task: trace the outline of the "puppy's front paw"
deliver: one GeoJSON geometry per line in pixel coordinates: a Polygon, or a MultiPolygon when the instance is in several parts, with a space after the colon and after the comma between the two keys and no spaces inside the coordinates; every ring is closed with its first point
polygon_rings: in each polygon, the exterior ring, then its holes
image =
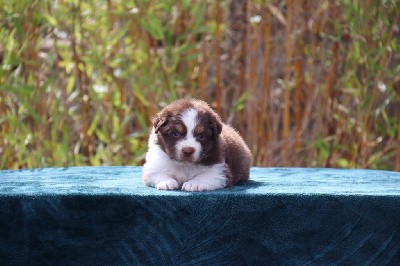
{"type": "Polygon", "coordinates": [[[179,185],[178,182],[174,179],[169,179],[171,180],[166,180],[159,182],[156,186],[157,189],[160,190],[173,190],[178,189],[179,185]]]}
{"type": "Polygon", "coordinates": [[[190,180],[186,182],[185,182],[182,187],[182,190],[187,191],[203,191],[212,190],[213,188],[207,184],[194,180],[190,180]]]}

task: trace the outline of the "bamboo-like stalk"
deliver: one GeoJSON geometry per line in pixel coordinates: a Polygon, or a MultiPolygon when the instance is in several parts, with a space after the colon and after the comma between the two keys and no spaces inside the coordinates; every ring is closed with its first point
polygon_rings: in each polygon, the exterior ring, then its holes
{"type": "MultiPolygon", "coordinates": [[[[34,88],[35,92],[34,95],[41,95],[40,80],[40,74],[38,53],[37,46],[38,41],[39,37],[39,30],[36,24],[31,22],[33,19],[33,14],[37,11],[35,7],[27,7],[24,11],[24,16],[22,21],[23,37],[20,41],[22,49],[23,74],[26,85],[30,77],[33,77],[34,88]]],[[[36,98],[31,98],[31,103],[37,115],[41,118],[43,123],[35,122],[29,123],[32,131],[33,140],[37,134],[42,134],[48,138],[49,131],[45,122],[46,121],[45,117],[47,114],[45,107],[46,107],[46,97],[40,97],[36,98]]]]}
{"type": "MultiPolygon", "coordinates": [[[[326,117],[325,120],[327,124],[326,126],[327,130],[326,134],[329,136],[334,135],[336,131],[336,124],[333,119],[334,105],[333,103],[335,98],[335,85],[337,80],[338,68],[338,56],[339,44],[336,40],[332,45],[331,52],[331,66],[328,74],[324,92],[325,100],[324,104],[326,117]]],[[[333,147],[333,142],[330,142],[329,155],[325,162],[325,167],[332,167],[332,159],[334,154],[333,147]]]]}
{"type": "MultiPolygon", "coordinates": [[[[303,60],[305,59],[303,45],[299,39],[304,39],[306,38],[296,37],[294,48],[293,73],[294,71],[295,82],[293,94],[294,96],[294,121],[295,127],[293,147],[294,152],[299,152],[299,141],[301,133],[301,118],[302,108],[301,104],[302,92],[304,85],[304,71],[303,60]]],[[[295,0],[294,6],[296,15],[294,16],[299,17],[302,9],[301,4],[302,0],[295,0]]],[[[296,23],[297,32],[303,26],[298,24],[300,23],[296,23]]],[[[304,19],[300,20],[299,18],[295,19],[301,23],[304,19]]],[[[300,160],[292,163],[299,164],[300,160]]],[[[305,35],[304,29],[301,33],[305,35]]]]}
{"type": "Polygon", "coordinates": [[[268,11],[268,7],[263,3],[262,11],[263,15],[262,19],[261,36],[264,36],[263,70],[261,90],[262,90],[261,95],[264,95],[260,99],[261,104],[260,108],[261,112],[258,123],[261,125],[259,132],[258,139],[259,144],[261,148],[260,161],[261,159],[260,165],[265,165],[269,162],[268,149],[268,145],[272,145],[272,128],[271,124],[270,103],[270,70],[269,72],[271,57],[271,16],[268,11]]]}
{"type": "Polygon", "coordinates": [[[288,153],[290,148],[289,144],[290,138],[290,107],[291,103],[290,96],[291,96],[289,84],[290,82],[292,71],[292,67],[291,63],[292,57],[292,37],[293,13],[294,5],[293,0],[287,0],[287,22],[285,32],[285,60],[284,79],[285,85],[283,92],[283,100],[282,133],[282,147],[281,151],[282,157],[282,166],[288,166],[289,164],[288,153]]]}
{"type": "Polygon", "coordinates": [[[246,111],[249,123],[247,126],[248,143],[252,149],[254,156],[256,164],[259,157],[260,145],[258,137],[258,133],[261,129],[260,128],[257,119],[260,115],[259,105],[258,94],[255,89],[257,80],[256,73],[257,75],[257,56],[259,44],[259,29],[258,25],[254,25],[249,28],[250,34],[250,50],[249,57],[250,55],[249,66],[249,76],[248,83],[249,85],[247,91],[249,93],[249,97],[247,102],[246,111]]]}
{"type": "MultiPolygon", "coordinates": [[[[197,62],[198,66],[197,81],[197,88],[198,88],[196,96],[203,100],[206,100],[206,90],[207,72],[208,68],[207,63],[207,40],[208,36],[206,32],[201,35],[201,41],[198,45],[199,48],[197,50],[198,54],[199,54],[197,62]]],[[[205,23],[210,19],[207,10],[204,15],[204,21],[205,23]]],[[[209,9],[214,6],[209,5],[205,9],[209,9]]]]}
{"type": "Polygon", "coordinates": [[[200,99],[205,100],[206,81],[207,77],[207,56],[206,41],[206,37],[205,33],[203,37],[202,35],[200,54],[201,54],[199,60],[200,60],[199,65],[198,83],[199,91],[199,95],[200,99]]]}
{"type": "MultiPolygon", "coordinates": [[[[147,52],[147,62],[146,66],[147,66],[148,75],[153,79],[155,79],[154,75],[157,74],[155,71],[151,71],[150,65],[158,63],[162,73],[163,81],[167,84],[163,87],[160,87],[158,96],[161,96],[162,94],[165,90],[170,91],[169,84],[168,75],[164,72],[162,63],[159,59],[158,57],[157,46],[156,42],[148,32],[143,31],[142,33],[145,37],[143,38],[146,40],[147,46],[146,48],[147,52]]],[[[155,102],[152,109],[152,115],[156,114],[158,110],[158,102],[155,102]]]]}
{"type": "MultiPolygon", "coordinates": [[[[191,45],[195,43],[195,39],[193,33],[191,33],[186,29],[190,28],[190,18],[188,15],[188,11],[183,8],[181,0],[177,0],[179,1],[175,1],[176,19],[174,25],[173,33],[176,38],[177,39],[173,45],[176,47],[178,47],[184,44],[191,45]],[[177,40],[181,37],[185,37],[185,39],[177,40]]],[[[179,59],[175,71],[178,75],[182,75],[183,87],[179,86],[176,89],[178,93],[178,96],[189,94],[193,97],[195,94],[195,86],[193,86],[194,68],[195,70],[194,63],[196,61],[192,60],[187,61],[185,60],[179,59]]],[[[192,48],[187,51],[185,55],[182,54],[181,56],[190,55],[195,53],[195,48],[192,48]]]]}
{"type": "MultiPolygon", "coordinates": [[[[353,162],[356,166],[360,166],[367,160],[366,156],[368,147],[367,144],[369,136],[368,124],[370,119],[370,113],[375,102],[376,94],[376,88],[373,86],[369,86],[368,82],[368,78],[366,62],[362,62],[359,67],[361,88],[361,90],[363,99],[366,99],[368,93],[370,96],[370,100],[368,104],[366,112],[360,112],[359,115],[360,117],[359,122],[362,129],[361,136],[357,144],[356,152],[353,158],[353,162]],[[368,88],[370,88],[373,90],[368,92],[368,88]]],[[[358,8],[364,9],[364,12],[369,12],[368,7],[369,9],[370,1],[366,1],[364,4],[358,3],[358,5],[364,5],[358,8]]],[[[371,40],[372,36],[371,32],[365,36],[367,44],[372,44],[371,40]]],[[[365,21],[365,27],[368,28],[370,26],[368,21],[365,21]]]]}
{"type": "Polygon", "coordinates": [[[301,98],[302,96],[301,91],[304,85],[304,78],[303,65],[302,61],[304,57],[302,46],[297,39],[295,46],[294,65],[293,63],[295,79],[294,96],[294,119],[295,129],[293,146],[293,150],[298,153],[299,149],[299,144],[301,132],[301,113],[302,115],[301,98]]]}
{"type": "MultiPolygon", "coordinates": [[[[329,17],[330,9],[321,5],[313,13],[314,21],[311,25],[310,33],[311,35],[310,39],[311,41],[310,53],[308,65],[309,71],[309,78],[308,87],[309,93],[306,97],[306,101],[304,111],[302,115],[302,130],[307,130],[312,119],[314,119],[313,115],[311,111],[317,102],[321,104],[323,109],[326,105],[327,101],[323,94],[319,93],[319,89],[323,84],[317,74],[320,67],[319,61],[325,62],[327,60],[322,57],[324,53],[316,53],[320,51],[319,46],[324,45],[318,38],[319,32],[327,27],[327,21],[329,17]]],[[[316,126],[317,130],[316,132],[310,132],[312,138],[316,134],[320,136],[326,136],[325,129],[326,131],[325,118],[320,115],[316,117],[318,126],[316,126]]],[[[316,148],[310,151],[312,158],[316,158],[318,155],[316,148]]],[[[311,6],[310,2],[309,6],[311,6]]]]}
{"type": "MultiPolygon", "coordinates": [[[[123,80],[115,76],[111,68],[107,68],[110,75],[114,81],[118,89],[119,93],[120,101],[122,105],[126,103],[127,99],[127,95],[126,88],[125,88],[123,80]]],[[[107,10],[109,29],[110,33],[113,30],[115,22],[115,18],[113,12],[113,5],[111,0],[107,0],[107,10]]],[[[111,51],[110,56],[111,58],[115,56],[118,52],[118,46],[114,46],[111,51]]],[[[125,115],[123,108],[118,108],[117,112],[120,119],[125,115]]]]}
{"type": "MultiPolygon", "coordinates": [[[[312,28],[306,27],[306,37],[308,34],[310,41],[310,53],[308,57],[308,61],[307,65],[308,71],[308,78],[307,87],[305,95],[305,101],[301,119],[302,123],[301,131],[303,131],[308,127],[310,116],[311,107],[313,103],[311,100],[315,90],[317,89],[314,83],[315,64],[315,60],[317,48],[317,34],[319,30],[319,16],[318,12],[314,12],[314,19],[313,17],[314,23],[310,26],[312,28]]],[[[311,1],[305,0],[305,5],[306,23],[309,22],[312,15],[312,5],[311,1]]]]}
{"type": "Polygon", "coordinates": [[[184,12],[186,12],[182,10],[182,0],[176,0],[175,3],[176,11],[178,12],[174,27],[174,33],[177,35],[182,35],[185,29],[185,16],[184,12]]]}
{"type": "MultiPolygon", "coordinates": [[[[185,88],[189,87],[190,89],[190,93],[192,97],[196,95],[197,87],[195,83],[198,69],[196,67],[197,61],[193,59],[188,62],[187,61],[188,69],[188,70],[186,74],[186,81],[185,88]]],[[[189,39],[188,37],[187,42],[188,43],[194,47],[196,46],[196,41],[194,36],[193,35],[189,35],[189,39]]],[[[188,51],[189,56],[197,53],[197,48],[193,48],[188,51]]]]}
{"type": "Polygon", "coordinates": [[[115,22],[115,17],[113,13],[113,5],[112,0],[107,0],[107,12],[109,24],[109,30],[112,30],[113,28],[113,26],[115,22]]]}
{"type": "Polygon", "coordinates": [[[215,92],[215,98],[216,96],[215,103],[215,108],[217,112],[217,113],[221,114],[222,108],[223,108],[222,104],[222,100],[221,73],[221,28],[220,30],[221,24],[221,12],[220,1],[215,1],[215,15],[216,29],[215,50],[216,77],[215,92]]]}
{"type": "MultiPolygon", "coordinates": [[[[80,69],[84,64],[82,61],[80,56],[77,51],[78,45],[76,41],[75,32],[77,24],[82,25],[82,17],[76,13],[81,11],[79,11],[73,11],[73,29],[71,35],[71,42],[72,56],[76,73],[79,86],[79,90],[81,102],[81,113],[82,117],[81,122],[81,131],[80,136],[82,141],[81,148],[82,153],[86,156],[89,156],[91,152],[90,149],[90,137],[88,136],[88,132],[90,120],[90,114],[89,116],[90,108],[90,99],[87,84],[88,81],[84,72],[80,69]]],[[[78,6],[81,7],[81,0],[78,1],[78,6]]],[[[90,161],[87,162],[90,164],[90,161]]]]}
{"type": "MultiPolygon", "coordinates": [[[[226,62],[223,74],[224,74],[224,86],[227,92],[225,96],[230,102],[233,105],[245,91],[246,73],[246,58],[247,52],[246,48],[247,38],[247,0],[230,0],[227,7],[228,11],[226,26],[226,39],[224,42],[226,50],[226,62]]],[[[236,127],[243,135],[247,141],[247,136],[244,135],[247,122],[244,111],[228,107],[229,113],[227,120],[228,123],[232,123],[235,117],[236,127]]]]}
{"type": "MultiPolygon", "coordinates": [[[[304,50],[304,42],[307,31],[300,29],[306,28],[307,21],[302,16],[303,10],[302,4],[303,0],[295,0],[294,7],[295,11],[296,23],[296,31],[301,33],[303,35],[295,37],[294,46],[294,55],[293,70],[295,78],[295,82],[293,94],[294,94],[294,119],[295,129],[294,136],[293,149],[296,154],[299,152],[300,147],[301,125],[302,103],[302,99],[304,87],[304,61],[305,57],[304,50]]],[[[291,163],[300,166],[302,161],[298,160],[291,163]]]]}
{"type": "MultiPolygon", "coordinates": [[[[199,80],[197,79],[199,68],[198,63],[199,61],[197,57],[197,60],[193,59],[188,62],[187,81],[187,86],[191,87],[190,88],[190,91],[192,96],[197,96],[198,90],[197,81],[199,80]]],[[[196,33],[191,33],[187,35],[186,41],[189,45],[193,47],[188,52],[189,55],[199,55],[200,53],[201,48],[198,48],[198,43],[196,33]]],[[[192,19],[189,14],[186,14],[185,19],[186,17],[187,22],[184,22],[184,25],[188,25],[190,26],[186,26],[185,31],[188,31],[187,27],[191,28],[192,26],[190,24],[192,19]]],[[[205,20],[207,20],[206,15],[204,19],[205,20]]],[[[185,12],[188,13],[187,11],[185,12]]],[[[200,45],[201,47],[201,42],[200,45]]]]}
{"type": "MultiPolygon", "coordinates": [[[[244,0],[243,4],[242,17],[243,18],[242,25],[242,38],[241,55],[239,60],[240,66],[240,76],[239,81],[240,85],[239,90],[239,97],[243,94],[247,87],[246,85],[247,63],[246,61],[247,57],[247,46],[248,24],[248,2],[244,0]]],[[[247,120],[242,112],[239,115],[239,119],[240,123],[239,130],[242,132],[246,131],[245,130],[246,120],[247,120]]]]}
{"type": "MultiPolygon", "coordinates": [[[[7,112],[7,106],[5,102],[6,100],[6,96],[5,92],[1,91],[0,92],[0,113],[4,116],[7,112]]],[[[4,154],[6,154],[7,150],[8,150],[9,146],[3,136],[0,140],[1,149],[0,153],[0,157],[3,158],[4,154]]],[[[0,132],[2,132],[2,134],[9,134],[9,124],[8,120],[5,120],[0,122],[0,132]]],[[[10,169],[12,166],[13,160],[6,160],[5,167],[6,168],[10,169]]],[[[11,154],[8,155],[9,158],[14,158],[14,150],[15,149],[11,148],[11,154]]],[[[3,83],[4,78],[2,76],[0,80],[2,85],[3,83]]],[[[0,63],[2,63],[1,61],[0,59],[0,63]]]]}
{"type": "MultiPolygon", "coordinates": [[[[325,110],[325,117],[324,122],[327,124],[323,126],[326,130],[325,135],[333,139],[329,143],[329,153],[325,162],[325,167],[332,167],[336,166],[334,159],[336,155],[336,151],[334,149],[334,143],[339,141],[341,135],[339,130],[337,121],[334,117],[335,109],[337,105],[337,94],[340,92],[335,88],[338,81],[340,75],[339,72],[343,63],[343,58],[346,58],[346,55],[341,55],[339,49],[339,40],[335,40],[332,45],[331,49],[330,62],[331,63],[329,71],[327,77],[324,90],[324,97],[325,97],[323,102],[325,110]]],[[[333,2],[329,2],[329,9],[332,13],[332,17],[333,21],[329,22],[333,25],[340,19],[340,6],[333,2]]]]}

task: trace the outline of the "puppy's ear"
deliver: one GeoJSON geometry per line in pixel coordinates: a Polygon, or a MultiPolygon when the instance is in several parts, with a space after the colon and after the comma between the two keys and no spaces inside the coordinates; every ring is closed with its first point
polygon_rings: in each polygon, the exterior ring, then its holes
{"type": "Polygon", "coordinates": [[[169,120],[167,116],[157,115],[153,120],[153,124],[155,131],[155,133],[158,133],[161,128],[167,124],[168,124],[169,120]]]}
{"type": "Polygon", "coordinates": [[[221,133],[222,129],[222,122],[218,115],[215,113],[213,114],[209,114],[208,117],[209,125],[212,130],[213,130],[213,134],[214,136],[218,136],[221,133]]]}

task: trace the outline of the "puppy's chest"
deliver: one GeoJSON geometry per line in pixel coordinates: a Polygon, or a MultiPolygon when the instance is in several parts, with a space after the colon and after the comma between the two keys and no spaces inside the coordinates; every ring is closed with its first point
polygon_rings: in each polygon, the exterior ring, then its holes
{"type": "Polygon", "coordinates": [[[201,174],[209,172],[212,168],[209,166],[199,165],[193,164],[189,164],[173,163],[175,164],[171,164],[169,169],[168,170],[169,174],[173,177],[178,181],[182,181],[183,182],[187,180],[191,179],[201,174]]]}

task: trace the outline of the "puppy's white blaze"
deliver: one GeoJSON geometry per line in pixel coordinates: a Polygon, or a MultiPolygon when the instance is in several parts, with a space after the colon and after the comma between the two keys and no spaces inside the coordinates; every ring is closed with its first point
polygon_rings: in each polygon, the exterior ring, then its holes
{"type": "Polygon", "coordinates": [[[201,150],[202,148],[200,143],[195,138],[193,133],[198,123],[198,113],[195,109],[191,108],[186,110],[181,114],[181,119],[184,124],[185,125],[187,130],[187,134],[185,138],[177,143],[176,145],[177,149],[177,157],[180,158],[182,157],[182,148],[187,147],[192,147],[196,150],[195,151],[192,156],[194,161],[196,161],[200,158],[201,150]]]}
{"type": "Polygon", "coordinates": [[[194,108],[190,108],[186,110],[181,114],[181,119],[189,131],[193,131],[194,129],[197,125],[198,120],[197,119],[198,114],[197,110],[193,109],[194,108]]]}

